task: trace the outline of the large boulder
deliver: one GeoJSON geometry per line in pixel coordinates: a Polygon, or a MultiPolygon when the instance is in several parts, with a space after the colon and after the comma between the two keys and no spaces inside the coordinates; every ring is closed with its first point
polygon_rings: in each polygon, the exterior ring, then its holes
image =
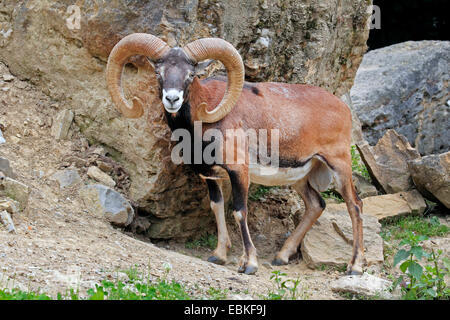
{"type": "Polygon", "coordinates": [[[450,128],[448,124],[450,91],[448,86],[450,78],[450,41],[424,41],[414,42],[410,41],[367,52],[356,76],[354,85],[351,90],[351,99],[356,112],[362,124],[363,131],[368,142],[373,146],[383,135],[387,129],[394,129],[408,139],[409,143],[423,155],[446,152],[450,150],[450,128]]]}
{"type": "MultiPolygon", "coordinates": [[[[204,1],[190,0],[149,1],[85,1],[77,7],[71,6],[78,3],[71,0],[54,1],[38,0],[5,0],[0,2],[0,60],[8,65],[13,75],[37,85],[63,108],[73,111],[75,124],[92,143],[101,143],[129,173],[131,180],[129,196],[138,207],[152,216],[152,237],[158,237],[158,232],[163,232],[165,237],[176,237],[183,225],[172,229],[174,222],[181,218],[189,220],[195,226],[187,228],[195,235],[205,220],[213,221],[205,185],[186,168],[174,165],[170,159],[170,132],[164,120],[162,107],[157,94],[157,82],[149,65],[137,60],[132,62],[141,69],[129,66],[124,77],[125,94],[138,96],[147,106],[143,117],[135,120],[124,118],[114,107],[106,88],[105,69],[107,58],[114,45],[125,35],[136,32],[146,32],[159,36],[171,46],[182,45],[202,37],[221,37],[231,42],[243,56],[248,79],[309,83],[319,85],[339,95],[349,90],[366,48],[371,10],[371,0],[344,1],[330,0],[296,1],[250,0],[245,2],[217,0],[204,1]]],[[[208,72],[220,67],[215,63],[208,72]]]]}
{"type": "MultiPolygon", "coordinates": [[[[328,204],[325,210],[318,220],[306,234],[302,241],[301,248],[302,256],[308,266],[313,268],[325,265],[341,267],[346,266],[352,256],[352,243],[353,239],[352,228],[352,223],[345,204],[328,204]]],[[[378,264],[384,262],[383,249],[383,240],[379,234],[381,231],[381,225],[376,217],[362,213],[365,255],[368,265],[378,264]]]]}
{"type": "Polygon", "coordinates": [[[423,195],[431,200],[440,202],[448,208],[450,208],[450,151],[442,154],[426,156],[409,162],[410,171],[414,182],[418,189],[423,195]]]}

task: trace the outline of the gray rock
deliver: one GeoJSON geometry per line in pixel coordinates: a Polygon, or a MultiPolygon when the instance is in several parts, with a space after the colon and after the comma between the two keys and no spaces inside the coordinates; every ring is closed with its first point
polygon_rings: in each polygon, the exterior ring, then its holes
{"type": "Polygon", "coordinates": [[[51,132],[52,136],[57,140],[61,140],[67,138],[70,126],[71,126],[74,116],[73,112],[69,110],[65,109],[66,110],[63,110],[58,113],[53,121],[51,132]]]}
{"type": "Polygon", "coordinates": [[[450,41],[424,41],[414,42],[410,41],[367,52],[364,57],[356,76],[351,92],[351,98],[356,112],[362,124],[364,134],[369,143],[373,145],[380,139],[387,129],[393,129],[406,137],[411,145],[417,148],[421,155],[446,152],[450,150],[450,127],[448,123],[450,107],[446,102],[450,99],[450,93],[448,85],[450,78],[450,41]]]}
{"type": "Polygon", "coordinates": [[[371,196],[375,196],[379,194],[375,186],[370,183],[366,178],[359,174],[355,172],[352,173],[353,180],[356,190],[358,194],[361,199],[371,196]]]}
{"type": "Polygon", "coordinates": [[[93,185],[88,185],[81,189],[80,194],[85,201],[90,211],[96,214],[100,213],[110,222],[119,226],[128,226],[133,221],[135,213],[130,203],[118,192],[106,186],[98,184],[93,185]]]}
{"type": "Polygon", "coordinates": [[[353,105],[351,97],[350,92],[347,92],[346,94],[341,97],[341,100],[347,104],[347,105],[350,109],[352,117],[352,135],[351,133],[352,141],[352,145],[358,144],[364,141],[365,141],[364,135],[362,131],[361,123],[353,105]]]}
{"type": "Polygon", "coordinates": [[[16,230],[12,219],[10,215],[7,211],[3,210],[4,211],[0,211],[0,219],[6,227],[8,232],[11,233],[16,233],[16,230]]]}
{"type": "Polygon", "coordinates": [[[450,151],[439,155],[433,155],[427,156],[408,162],[412,178],[419,191],[427,198],[431,200],[440,202],[448,208],[450,208],[450,151]]]}
{"type": "Polygon", "coordinates": [[[5,196],[17,201],[19,205],[19,210],[24,210],[27,206],[30,193],[30,188],[24,184],[13,179],[7,177],[0,181],[0,196],[5,196]]]}
{"type": "Polygon", "coordinates": [[[16,179],[17,177],[10,165],[10,163],[8,159],[1,157],[0,158],[0,171],[4,173],[6,177],[13,178],[11,179],[16,179]]]}
{"type": "Polygon", "coordinates": [[[51,177],[52,180],[58,181],[60,188],[61,189],[65,189],[64,188],[73,186],[81,182],[82,181],[80,175],[79,175],[77,170],[73,169],[65,169],[67,170],[62,170],[58,171],[54,174],[51,177]]]}
{"type": "MultiPolygon", "coordinates": [[[[318,220],[306,234],[301,245],[301,250],[302,256],[309,268],[315,268],[322,265],[337,266],[346,266],[352,257],[352,224],[345,204],[328,204],[324,212],[318,220]]],[[[379,234],[381,230],[381,226],[377,218],[366,214],[362,214],[365,252],[365,257],[369,265],[384,262],[383,249],[383,241],[379,234]]]]}
{"type": "Polygon", "coordinates": [[[396,299],[389,291],[393,282],[365,273],[362,275],[355,275],[345,276],[338,279],[331,283],[331,287],[332,291],[336,292],[340,292],[349,293],[360,295],[373,298],[390,299],[396,299]]]}

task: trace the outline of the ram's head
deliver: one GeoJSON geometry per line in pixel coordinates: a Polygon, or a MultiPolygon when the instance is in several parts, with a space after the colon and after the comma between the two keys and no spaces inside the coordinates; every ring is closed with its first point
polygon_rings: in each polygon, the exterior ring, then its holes
{"type": "Polygon", "coordinates": [[[181,48],[177,47],[171,48],[162,40],[150,34],[138,33],[126,36],[116,44],[109,57],[107,67],[107,80],[108,88],[114,103],[124,116],[130,118],[137,118],[143,115],[143,104],[138,98],[134,97],[131,104],[125,99],[121,84],[123,66],[127,63],[130,57],[137,55],[146,56],[153,64],[160,86],[160,96],[166,111],[170,113],[177,113],[188,96],[191,84],[194,79],[199,68],[204,66],[200,63],[208,59],[221,61],[226,68],[229,80],[226,92],[220,103],[213,110],[209,110],[207,103],[199,105],[197,116],[201,121],[210,123],[219,121],[233,108],[241,93],[244,81],[244,66],[240,55],[232,45],[224,40],[217,38],[205,38],[194,41],[181,48]]]}

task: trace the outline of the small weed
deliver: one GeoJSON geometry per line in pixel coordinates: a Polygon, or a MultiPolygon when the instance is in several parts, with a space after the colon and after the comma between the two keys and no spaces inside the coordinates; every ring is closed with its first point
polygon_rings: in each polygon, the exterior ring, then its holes
{"type": "Polygon", "coordinates": [[[343,203],[344,201],[344,200],[339,193],[338,193],[333,190],[328,190],[324,192],[321,192],[321,196],[325,199],[333,199],[339,203],[343,203]]]}
{"type": "Polygon", "coordinates": [[[227,289],[223,290],[210,287],[207,292],[206,292],[210,300],[222,300],[226,299],[228,295],[228,291],[227,289]]]}
{"type": "Polygon", "coordinates": [[[185,248],[190,249],[207,248],[213,250],[216,248],[217,244],[217,236],[213,234],[207,234],[200,237],[200,238],[196,240],[192,240],[185,243],[185,248]]]}
{"type": "Polygon", "coordinates": [[[371,183],[371,179],[368,171],[366,167],[362,161],[359,153],[355,145],[352,145],[351,148],[352,169],[352,171],[358,173],[365,178],[371,183]]]}
{"type": "Polygon", "coordinates": [[[307,299],[308,296],[305,290],[299,291],[300,281],[298,277],[296,280],[290,279],[284,279],[287,275],[287,274],[277,270],[271,272],[272,274],[270,278],[273,282],[273,289],[268,292],[267,296],[261,298],[268,300],[290,300],[307,299]]]}
{"type": "Polygon", "coordinates": [[[317,270],[329,272],[327,271],[338,271],[339,273],[343,273],[345,272],[347,267],[346,265],[332,266],[324,264],[320,264],[317,268],[317,270]]]}
{"type": "Polygon", "coordinates": [[[257,201],[265,195],[272,189],[276,189],[280,187],[276,186],[267,186],[259,185],[257,186],[256,186],[255,190],[249,194],[249,199],[255,201],[257,201]]]}

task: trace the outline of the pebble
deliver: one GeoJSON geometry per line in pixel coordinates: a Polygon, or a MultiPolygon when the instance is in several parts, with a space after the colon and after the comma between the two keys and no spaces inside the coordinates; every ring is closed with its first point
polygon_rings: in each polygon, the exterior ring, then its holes
{"type": "Polygon", "coordinates": [[[6,143],[6,140],[4,139],[2,131],[0,129],[0,145],[6,143]]]}
{"type": "Polygon", "coordinates": [[[116,184],[116,183],[109,175],[105,173],[97,167],[93,166],[92,166],[88,168],[87,174],[88,176],[93,179],[111,188],[113,188],[116,184]]]}
{"type": "Polygon", "coordinates": [[[9,74],[4,74],[3,76],[3,80],[6,82],[10,82],[10,81],[14,80],[14,76],[13,76],[9,74]]]}

